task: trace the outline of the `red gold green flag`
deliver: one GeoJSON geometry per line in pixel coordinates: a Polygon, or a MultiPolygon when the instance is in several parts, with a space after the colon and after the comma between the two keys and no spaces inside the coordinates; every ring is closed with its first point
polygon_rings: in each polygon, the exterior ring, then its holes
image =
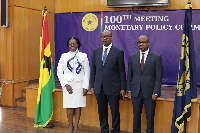
{"type": "Polygon", "coordinates": [[[45,127],[49,122],[50,121],[53,114],[53,101],[52,92],[54,91],[55,87],[55,83],[53,70],[51,54],[50,45],[49,31],[47,15],[47,11],[42,11],[42,21],[40,37],[40,71],[39,84],[37,101],[36,114],[34,127],[36,128],[41,127],[45,127]]]}

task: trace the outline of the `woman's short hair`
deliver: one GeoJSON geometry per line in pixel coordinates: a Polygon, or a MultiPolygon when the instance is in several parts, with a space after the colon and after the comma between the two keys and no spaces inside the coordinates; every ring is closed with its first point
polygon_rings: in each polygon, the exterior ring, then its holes
{"type": "Polygon", "coordinates": [[[78,49],[80,49],[81,44],[80,40],[76,37],[70,37],[67,41],[67,45],[69,48],[69,41],[72,39],[76,40],[76,41],[78,45],[78,49]]]}

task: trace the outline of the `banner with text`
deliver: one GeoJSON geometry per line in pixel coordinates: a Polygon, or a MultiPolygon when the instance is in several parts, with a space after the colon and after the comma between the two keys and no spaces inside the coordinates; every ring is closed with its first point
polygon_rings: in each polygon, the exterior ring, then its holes
{"type": "MultiPolygon", "coordinates": [[[[143,34],[149,35],[150,39],[150,50],[158,53],[162,55],[163,63],[163,84],[170,85],[176,85],[178,72],[179,62],[182,40],[183,27],[185,10],[164,10],[154,11],[148,10],[150,11],[119,11],[97,12],[89,12],[67,13],[56,13],[55,16],[55,75],[57,78],[57,65],[60,58],[61,54],[69,51],[69,50],[66,44],[67,39],[73,36],[75,36],[79,38],[81,42],[81,46],[80,51],[87,53],[91,65],[92,50],[98,47],[102,46],[101,39],[101,32],[106,29],[112,31],[113,39],[113,45],[119,48],[124,50],[125,56],[126,73],[128,68],[128,61],[130,54],[131,54],[139,50],[137,44],[138,37],[143,34]]],[[[193,10],[193,18],[191,27],[192,27],[194,38],[194,44],[196,56],[197,72],[197,83],[199,87],[200,85],[200,43],[200,10],[193,10]]]]}

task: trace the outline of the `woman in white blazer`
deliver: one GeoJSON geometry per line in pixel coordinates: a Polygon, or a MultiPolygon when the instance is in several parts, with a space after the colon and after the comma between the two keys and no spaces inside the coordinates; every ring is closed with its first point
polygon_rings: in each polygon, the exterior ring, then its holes
{"type": "Polygon", "coordinates": [[[79,51],[81,44],[78,38],[76,37],[72,37],[68,39],[67,44],[68,47],[70,51],[67,53],[63,53],[58,63],[57,72],[57,74],[63,90],[63,108],[67,108],[67,114],[69,126],[69,133],[73,133],[73,117],[74,113],[75,115],[74,133],[78,132],[78,125],[81,113],[81,107],[85,107],[86,105],[86,97],[87,91],[89,87],[89,81],[90,71],[89,62],[86,54],[79,51]]]}

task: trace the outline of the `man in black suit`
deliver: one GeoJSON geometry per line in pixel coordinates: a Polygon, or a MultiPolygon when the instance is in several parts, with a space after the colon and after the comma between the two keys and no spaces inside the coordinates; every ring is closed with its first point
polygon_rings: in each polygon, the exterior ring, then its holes
{"type": "Polygon", "coordinates": [[[146,133],[153,133],[154,131],[154,122],[155,108],[157,97],[161,96],[161,87],[163,71],[161,54],[160,55],[149,50],[149,37],[146,35],[141,35],[138,40],[138,48],[141,50],[137,52],[131,55],[130,55],[128,68],[127,87],[128,94],[128,98],[132,98],[133,109],[134,115],[134,123],[133,132],[136,133],[141,133],[141,116],[143,104],[144,104],[145,108],[146,115],[147,121],[147,128],[146,133]]]}
{"type": "Polygon", "coordinates": [[[90,81],[90,85],[92,93],[96,95],[98,106],[99,117],[101,129],[101,133],[109,133],[108,116],[108,102],[109,104],[111,109],[112,117],[112,127],[111,133],[120,133],[120,121],[119,106],[119,102],[120,94],[124,99],[126,84],[125,64],[124,61],[124,52],[116,47],[112,45],[112,39],[113,39],[111,31],[107,30],[104,30],[101,35],[101,40],[103,44],[103,46],[94,50],[93,51],[92,64],[90,81]]]}

